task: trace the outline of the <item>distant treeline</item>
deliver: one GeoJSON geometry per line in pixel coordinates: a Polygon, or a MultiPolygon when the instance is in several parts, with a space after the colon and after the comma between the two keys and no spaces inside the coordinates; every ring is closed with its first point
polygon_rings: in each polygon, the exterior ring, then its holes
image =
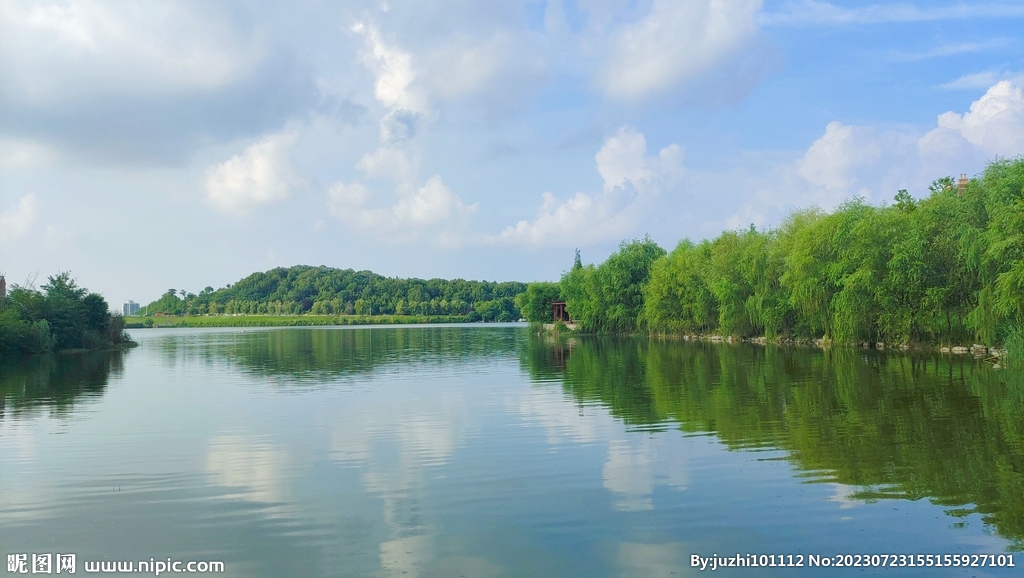
{"type": "Polygon", "coordinates": [[[123,320],[109,313],[107,304],[103,297],[77,285],[66,271],[50,278],[39,290],[29,287],[14,286],[5,298],[0,299],[0,359],[67,349],[100,349],[129,341],[123,330],[123,320]]]}
{"type": "Polygon", "coordinates": [[[460,320],[477,321],[513,321],[522,317],[514,299],[527,288],[525,283],[433,279],[429,280],[390,278],[367,271],[342,270],[327,267],[295,266],[252,274],[232,285],[216,290],[209,286],[198,294],[170,289],[160,298],[142,309],[144,314],[186,315],[231,314],[293,315],[302,314],[325,315],[385,315],[458,316],[460,320]]]}
{"type": "Polygon", "coordinates": [[[730,231],[700,243],[684,240],[669,254],[649,239],[625,242],[603,264],[583,266],[578,260],[557,284],[530,284],[520,306],[529,321],[551,321],[550,301],[561,298],[581,330],[589,332],[648,332],[662,334],[712,333],[742,337],[825,338],[840,342],[1020,344],[1024,309],[1024,159],[994,161],[961,192],[949,177],[933,182],[928,197],[917,201],[902,189],[891,205],[873,206],[858,197],[829,212],[813,208],[792,213],[778,229],[730,231]]]}
{"type": "Polygon", "coordinates": [[[127,329],[160,327],[193,328],[220,327],[312,327],[335,326],[431,324],[454,323],[469,323],[469,316],[442,315],[435,316],[407,315],[346,315],[342,316],[305,314],[293,315],[229,314],[231,315],[191,315],[162,317],[142,316],[125,318],[127,329]]]}

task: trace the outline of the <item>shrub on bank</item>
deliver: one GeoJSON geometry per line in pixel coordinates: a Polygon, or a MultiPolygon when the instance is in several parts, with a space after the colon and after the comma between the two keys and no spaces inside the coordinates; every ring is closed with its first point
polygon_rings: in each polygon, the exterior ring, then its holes
{"type": "Polygon", "coordinates": [[[0,303],[0,359],[67,349],[100,349],[129,341],[122,318],[111,315],[103,297],[77,285],[66,271],[50,278],[40,291],[30,287],[15,286],[0,303]]]}

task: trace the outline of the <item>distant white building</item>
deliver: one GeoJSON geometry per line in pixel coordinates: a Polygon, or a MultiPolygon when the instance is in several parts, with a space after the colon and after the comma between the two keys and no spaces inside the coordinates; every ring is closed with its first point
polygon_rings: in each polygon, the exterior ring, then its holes
{"type": "Polygon", "coordinates": [[[141,308],[140,304],[136,303],[130,300],[122,305],[122,314],[125,316],[129,316],[137,314],[141,308]]]}

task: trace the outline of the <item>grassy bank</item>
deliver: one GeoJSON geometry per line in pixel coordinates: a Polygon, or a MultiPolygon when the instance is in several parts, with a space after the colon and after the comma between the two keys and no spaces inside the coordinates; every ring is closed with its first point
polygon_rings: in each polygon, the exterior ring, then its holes
{"type": "Polygon", "coordinates": [[[375,325],[400,324],[453,323],[464,323],[469,321],[468,317],[460,315],[444,316],[400,315],[344,315],[338,316],[305,314],[307,315],[230,315],[196,316],[124,317],[127,328],[170,327],[198,328],[205,327],[269,327],[314,326],[375,325]]]}

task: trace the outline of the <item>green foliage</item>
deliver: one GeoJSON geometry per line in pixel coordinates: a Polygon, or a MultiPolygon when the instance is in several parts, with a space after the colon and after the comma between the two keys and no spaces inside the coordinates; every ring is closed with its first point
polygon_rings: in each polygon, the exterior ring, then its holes
{"type": "MultiPolygon", "coordinates": [[[[684,240],[671,254],[654,262],[644,292],[643,318],[650,330],[657,333],[715,333],[743,336],[826,338],[842,343],[869,342],[1003,343],[1024,324],[1024,159],[995,161],[959,195],[948,177],[933,182],[928,198],[914,200],[905,189],[896,194],[894,206],[874,207],[857,198],[828,213],[815,209],[795,212],[775,231],[727,231],[715,239],[697,244],[684,240]]],[[[598,269],[583,267],[568,274],[563,286],[578,295],[573,315],[607,316],[599,282],[590,278],[598,269]]]]}
{"type": "Polygon", "coordinates": [[[177,297],[177,290],[170,289],[157,300],[147,305],[145,310],[148,315],[152,315],[158,313],[168,315],[182,315],[185,310],[185,306],[188,295],[184,298],[177,297]]]}
{"type": "Polygon", "coordinates": [[[61,349],[82,348],[96,349],[127,341],[121,317],[112,316],[103,297],[78,286],[66,271],[49,278],[40,290],[14,286],[7,297],[0,302],[0,358],[15,357],[61,349]]]}
{"type": "Polygon", "coordinates": [[[685,432],[712,433],[729,448],[782,449],[807,482],[847,484],[858,490],[851,498],[863,500],[930,498],[934,503],[978,513],[986,525],[1013,541],[1017,550],[1024,544],[1024,374],[995,370],[983,363],[929,353],[893,356],[845,348],[824,351],[796,348],[724,347],[702,342],[682,342],[635,338],[581,336],[569,342],[539,337],[531,338],[519,354],[522,365],[538,383],[561,382],[562,389],[582,407],[599,404],[633,430],[677,428],[685,432]]]}
{"type": "Polygon", "coordinates": [[[528,283],[525,291],[516,297],[515,304],[528,322],[551,323],[553,314],[551,303],[562,300],[558,283],[542,282],[528,283]]]}
{"type": "Polygon", "coordinates": [[[515,304],[515,299],[507,297],[503,297],[498,299],[476,301],[473,305],[473,310],[469,315],[469,319],[473,321],[490,321],[507,322],[519,319],[519,311],[515,304]]]}
{"type": "Polygon", "coordinates": [[[515,320],[521,316],[513,300],[527,288],[524,283],[432,279],[428,280],[389,278],[366,271],[342,270],[325,267],[296,266],[252,274],[232,285],[216,290],[209,287],[197,294],[171,289],[144,309],[147,314],[184,315],[301,315],[403,315],[426,316],[467,316],[487,320],[515,320]]]}
{"type": "Polygon", "coordinates": [[[222,316],[126,317],[128,328],[159,327],[300,327],[325,326],[368,325],[425,324],[448,323],[461,323],[473,321],[469,316],[423,316],[397,315],[335,316],[311,314],[299,315],[258,315],[235,314],[222,316]]]}
{"type": "Polygon", "coordinates": [[[35,412],[45,408],[49,414],[58,416],[69,413],[77,404],[94,400],[104,393],[111,374],[116,376],[123,371],[123,360],[127,352],[122,350],[92,351],[76,355],[34,355],[3,361],[0,367],[0,402],[6,406],[6,410],[16,415],[35,412]]]}
{"type": "Polygon", "coordinates": [[[742,232],[726,232],[713,241],[705,241],[697,246],[686,239],[666,258],[655,263],[645,292],[646,298],[644,316],[650,330],[659,333],[699,333],[715,331],[730,335],[748,336],[758,334],[773,336],[788,327],[790,312],[788,297],[780,283],[784,263],[775,248],[776,233],[763,234],[753,229],[742,232]]]}
{"type": "Polygon", "coordinates": [[[564,275],[560,284],[561,294],[565,297],[567,310],[583,331],[598,332],[635,332],[642,323],[641,314],[644,304],[643,290],[649,277],[652,264],[665,255],[665,251],[646,236],[644,239],[625,242],[601,265],[576,266],[564,275]]]}

